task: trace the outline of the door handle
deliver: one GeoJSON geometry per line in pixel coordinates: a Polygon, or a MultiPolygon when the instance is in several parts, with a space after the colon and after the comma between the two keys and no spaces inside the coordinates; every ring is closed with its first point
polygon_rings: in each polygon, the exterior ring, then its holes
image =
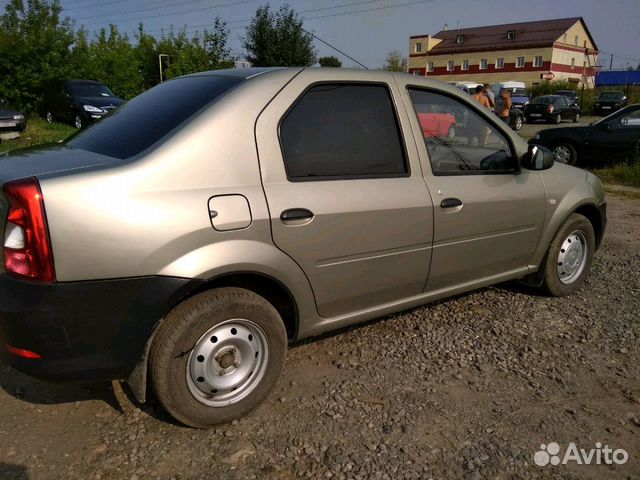
{"type": "Polygon", "coordinates": [[[309,220],[313,218],[314,214],[310,210],[303,208],[291,208],[293,209],[288,209],[282,212],[280,216],[281,221],[285,223],[290,222],[305,220],[309,220]]]}
{"type": "Polygon", "coordinates": [[[441,208],[451,208],[462,207],[464,203],[460,200],[456,198],[447,198],[442,200],[441,205],[440,203],[441,208]]]}

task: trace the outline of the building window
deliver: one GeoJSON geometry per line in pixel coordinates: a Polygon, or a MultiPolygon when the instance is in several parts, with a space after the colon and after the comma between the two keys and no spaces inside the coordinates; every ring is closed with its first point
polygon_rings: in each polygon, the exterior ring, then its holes
{"type": "Polygon", "coordinates": [[[454,71],[455,66],[454,65],[454,61],[448,61],[447,64],[447,71],[454,71]]]}
{"type": "Polygon", "coordinates": [[[496,59],[495,66],[496,69],[503,69],[504,67],[504,58],[500,57],[496,59]]]}
{"type": "Polygon", "coordinates": [[[579,43],[579,39],[578,35],[575,35],[574,40],[574,44],[577,46],[579,43]]]}
{"type": "Polygon", "coordinates": [[[516,60],[516,68],[524,68],[525,64],[525,57],[523,56],[519,56],[516,60]]]}
{"type": "Polygon", "coordinates": [[[535,56],[533,66],[536,67],[542,67],[543,63],[542,56],[535,56]]]}
{"type": "Polygon", "coordinates": [[[572,58],[571,61],[571,68],[574,68],[575,66],[575,58],[572,58]]]}
{"type": "Polygon", "coordinates": [[[415,52],[417,53],[421,53],[422,51],[422,44],[421,42],[417,42],[415,45],[415,52]]]}
{"type": "Polygon", "coordinates": [[[468,70],[469,68],[469,60],[465,59],[462,63],[462,70],[468,70]]]}
{"type": "Polygon", "coordinates": [[[462,35],[457,35],[456,42],[458,44],[462,44],[464,41],[464,36],[462,35]]]}
{"type": "Polygon", "coordinates": [[[433,72],[434,70],[434,62],[428,62],[427,65],[427,72],[433,72]]]}
{"type": "Polygon", "coordinates": [[[488,59],[484,58],[480,60],[480,63],[479,68],[482,70],[486,70],[488,67],[488,59]]]}
{"type": "Polygon", "coordinates": [[[509,30],[507,33],[507,39],[509,39],[510,40],[515,38],[515,30],[509,30]]]}

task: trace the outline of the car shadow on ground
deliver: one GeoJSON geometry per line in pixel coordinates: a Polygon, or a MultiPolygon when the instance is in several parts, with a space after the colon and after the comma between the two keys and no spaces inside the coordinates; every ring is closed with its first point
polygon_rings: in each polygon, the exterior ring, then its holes
{"type": "Polygon", "coordinates": [[[0,479],[5,480],[28,480],[29,478],[28,470],[25,466],[0,462],[0,479]]]}
{"type": "MultiPolygon", "coordinates": [[[[90,400],[101,400],[122,414],[123,409],[113,390],[111,382],[83,383],[57,384],[47,383],[27,376],[0,362],[0,387],[13,397],[19,400],[40,405],[52,405],[79,402],[90,400]]],[[[4,478],[0,470],[0,480],[4,478]]]]}

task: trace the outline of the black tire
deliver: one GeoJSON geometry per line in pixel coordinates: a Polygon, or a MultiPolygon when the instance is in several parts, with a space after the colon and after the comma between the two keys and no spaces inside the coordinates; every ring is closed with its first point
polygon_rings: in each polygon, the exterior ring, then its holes
{"type": "Polygon", "coordinates": [[[74,126],[79,130],[85,127],[85,121],[81,114],[76,114],[75,118],[74,119],[74,126]]]}
{"type": "Polygon", "coordinates": [[[573,144],[569,142],[565,141],[561,141],[553,145],[552,150],[554,155],[554,159],[560,163],[564,163],[573,166],[577,164],[578,158],[577,151],[573,144]],[[559,150],[562,149],[568,154],[562,158],[558,158],[559,150]]]}
{"type": "Polygon", "coordinates": [[[285,362],[287,347],[287,336],[284,324],[276,309],[264,298],[248,290],[237,288],[220,288],[195,295],[173,309],[160,326],[152,344],[149,359],[150,380],[157,400],[172,417],[186,425],[197,428],[206,428],[218,424],[229,422],[250,412],[263,402],[277,382],[285,362]],[[259,327],[266,341],[268,355],[262,376],[245,396],[228,405],[220,406],[211,406],[204,403],[191,393],[187,378],[191,353],[204,335],[217,326],[236,319],[246,319],[259,327]]]}
{"type": "Polygon", "coordinates": [[[560,124],[562,122],[562,118],[561,114],[557,114],[552,122],[556,124],[560,124]]]}
{"type": "Polygon", "coordinates": [[[592,225],[587,218],[582,215],[574,213],[570,215],[557,233],[550,245],[546,256],[541,267],[544,269],[542,287],[547,294],[557,297],[571,295],[582,286],[589,272],[595,250],[595,235],[592,225]],[[560,279],[560,275],[558,271],[560,254],[567,239],[567,238],[575,232],[581,232],[584,237],[586,250],[584,266],[579,274],[569,283],[565,283],[560,279]]]}
{"type": "Polygon", "coordinates": [[[574,123],[578,123],[580,119],[580,113],[576,113],[573,119],[573,121],[574,123]]]}

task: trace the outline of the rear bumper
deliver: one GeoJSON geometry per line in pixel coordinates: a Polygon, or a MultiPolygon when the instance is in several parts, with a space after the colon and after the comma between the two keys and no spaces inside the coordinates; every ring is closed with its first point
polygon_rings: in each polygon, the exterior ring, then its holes
{"type": "Polygon", "coordinates": [[[142,356],[147,342],[157,323],[199,281],[170,277],[149,277],[96,281],[44,284],[21,281],[4,274],[0,276],[0,356],[5,363],[28,375],[48,381],[87,381],[125,378],[142,356]],[[36,353],[40,358],[24,358],[16,354],[16,348],[36,353]]]}

